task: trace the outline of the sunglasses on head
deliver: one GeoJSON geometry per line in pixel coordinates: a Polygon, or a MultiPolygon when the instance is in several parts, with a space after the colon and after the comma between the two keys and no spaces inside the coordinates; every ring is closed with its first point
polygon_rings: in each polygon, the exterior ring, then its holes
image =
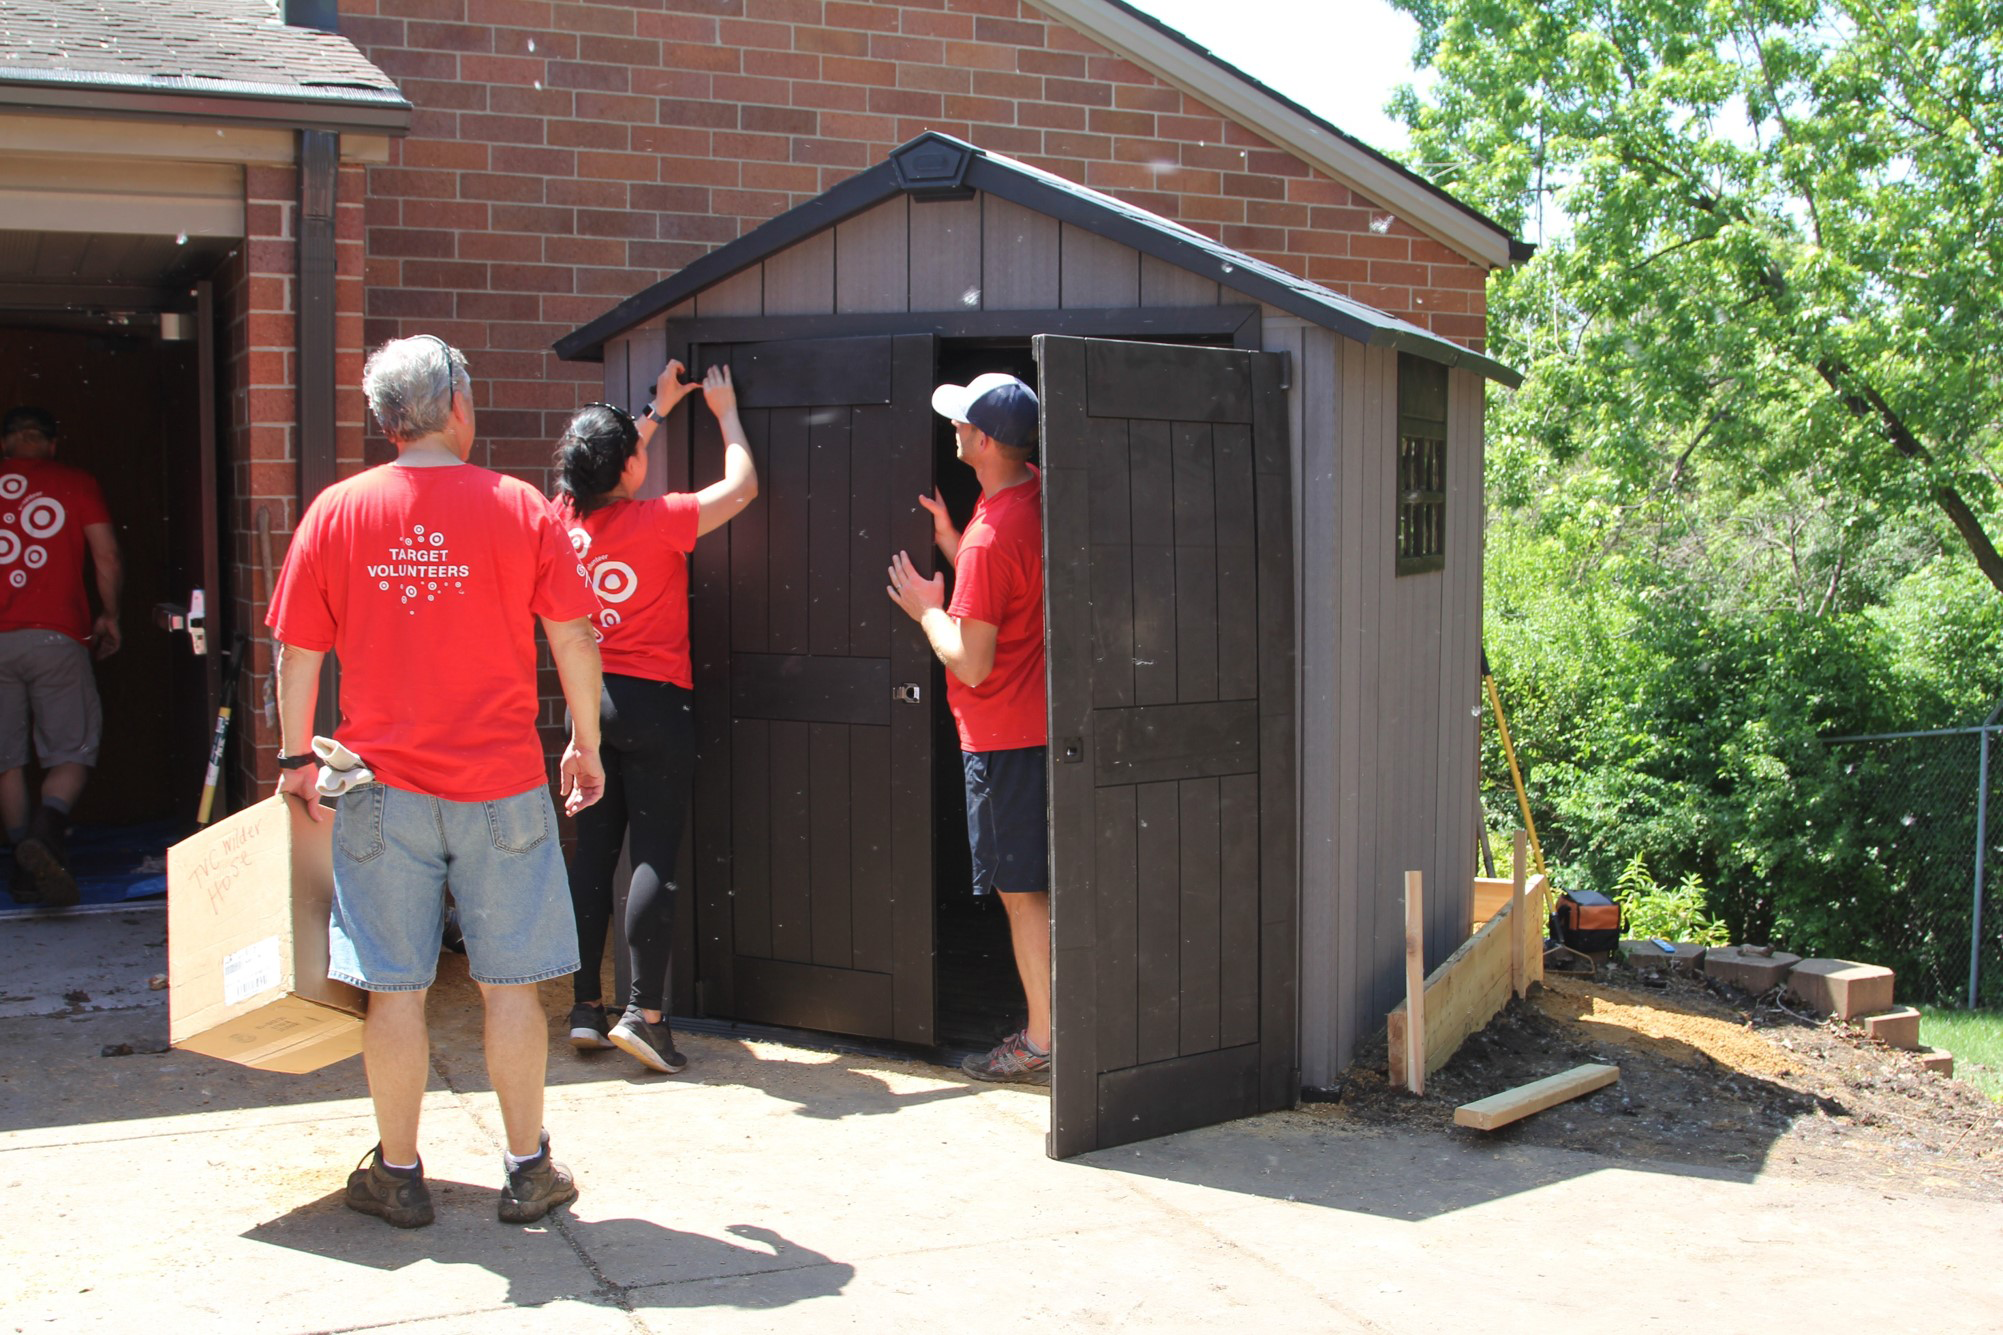
{"type": "Polygon", "coordinates": [[[629,428],[635,428],[635,420],[629,412],[617,405],[607,402],[597,401],[584,405],[579,411],[595,408],[604,408],[611,412],[624,425],[629,428]]]}

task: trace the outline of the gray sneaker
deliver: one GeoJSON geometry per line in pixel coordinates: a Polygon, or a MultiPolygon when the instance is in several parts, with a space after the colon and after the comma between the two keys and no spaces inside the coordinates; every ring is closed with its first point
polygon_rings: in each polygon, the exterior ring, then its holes
{"type": "Polygon", "coordinates": [[[392,1172],[382,1164],[381,1144],[377,1144],[364,1158],[348,1179],[344,1202],[351,1209],[378,1217],[399,1228],[414,1228],[432,1224],[434,1217],[433,1205],[423,1175],[421,1159],[414,1175],[408,1176],[392,1172]]]}
{"type": "Polygon", "coordinates": [[[1039,1053],[1030,1048],[1025,1029],[1011,1036],[986,1053],[969,1056],[962,1063],[963,1071],[976,1079],[993,1082],[1045,1085],[1050,1084],[1050,1057],[1048,1053],[1039,1053]]]}
{"type": "Polygon", "coordinates": [[[650,1068],[663,1073],[674,1074],[686,1069],[687,1059],[675,1049],[671,1029],[663,1011],[663,1021],[657,1024],[646,1020],[640,1007],[630,1006],[609,1034],[609,1041],[650,1068]]]}
{"type": "Polygon", "coordinates": [[[541,1133],[539,1151],[536,1157],[516,1168],[508,1169],[499,1202],[499,1218],[504,1223],[525,1224],[539,1221],[554,1207],[574,1201],[580,1195],[571,1172],[551,1157],[549,1136],[546,1130],[541,1133]]]}

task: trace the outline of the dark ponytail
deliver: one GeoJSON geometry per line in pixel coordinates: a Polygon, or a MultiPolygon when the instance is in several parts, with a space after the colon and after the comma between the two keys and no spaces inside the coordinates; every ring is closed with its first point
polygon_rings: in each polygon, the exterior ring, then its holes
{"type": "Polygon", "coordinates": [[[580,410],[571,420],[556,447],[557,489],[580,517],[604,506],[608,493],[616,488],[628,460],[634,455],[638,444],[638,431],[631,417],[608,404],[592,404],[580,410]]]}

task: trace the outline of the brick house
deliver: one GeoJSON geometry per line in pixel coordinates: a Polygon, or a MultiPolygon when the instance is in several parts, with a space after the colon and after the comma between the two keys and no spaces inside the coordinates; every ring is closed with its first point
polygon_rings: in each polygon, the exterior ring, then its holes
{"type": "MultiPolygon", "coordinates": [[[[1120,0],[273,0],[86,8],[48,0],[8,0],[0,48],[0,199],[0,344],[13,353],[9,397],[45,399],[66,420],[74,458],[131,483],[113,502],[130,549],[152,553],[129,593],[130,658],[105,670],[130,760],[108,758],[92,796],[98,820],[155,819],[189,805],[219,687],[216,654],[195,658],[168,636],[138,633],[149,608],[205,590],[211,648],[249,636],[231,778],[237,802],[270,792],[275,776],[269,645],[261,632],[266,547],[276,561],[304,501],[333,479],[387,457],[356,390],[366,349],[400,333],[433,332],[468,352],[475,377],[481,443],[474,459],[545,485],[550,446],[570,411],[603,392],[600,367],[561,360],[553,345],[627,298],[884,159],[896,145],[936,130],[1116,197],[1473,351],[1483,347],[1485,274],[1523,253],[1504,229],[1120,0]],[[142,444],[118,412],[136,394],[151,406],[142,444]]],[[[562,712],[552,675],[544,691],[551,737],[562,712]]]]}

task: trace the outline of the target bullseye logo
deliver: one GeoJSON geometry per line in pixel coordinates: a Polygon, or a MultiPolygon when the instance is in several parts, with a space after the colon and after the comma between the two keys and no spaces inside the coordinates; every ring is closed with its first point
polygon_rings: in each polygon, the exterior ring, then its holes
{"type": "Polygon", "coordinates": [[[23,545],[18,535],[10,530],[0,529],[0,565],[11,565],[20,557],[23,545]]]}
{"type": "Polygon", "coordinates": [[[17,473],[0,476],[0,499],[13,500],[25,495],[29,484],[25,476],[17,473]]]}
{"type": "Polygon", "coordinates": [[[38,545],[28,547],[22,557],[23,564],[30,569],[40,569],[47,563],[48,553],[46,549],[38,545]]]}
{"type": "Polygon", "coordinates": [[[62,529],[67,513],[60,502],[51,497],[38,496],[27,501],[20,510],[20,524],[23,531],[32,538],[45,539],[54,535],[62,529]]]}
{"type": "Polygon", "coordinates": [[[607,561],[598,567],[593,576],[593,588],[600,598],[613,603],[622,603],[630,598],[637,589],[637,577],[632,567],[626,563],[617,561],[607,561]]]}

